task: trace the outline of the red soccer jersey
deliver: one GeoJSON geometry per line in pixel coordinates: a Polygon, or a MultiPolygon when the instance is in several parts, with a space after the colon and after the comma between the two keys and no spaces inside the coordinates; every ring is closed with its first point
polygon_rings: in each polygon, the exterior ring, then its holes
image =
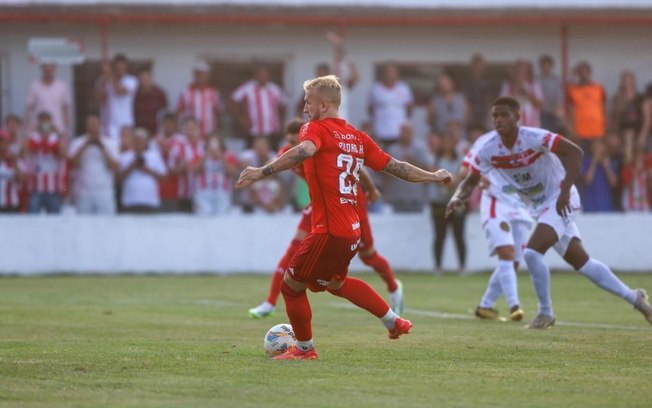
{"type": "Polygon", "coordinates": [[[379,172],[386,166],[390,158],[366,133],[359,131],[343,120],[330,118],[310,122],[301,127],[300,142],[311,141],[317,148],[317,153],[303,163],[306,178],[313,207],[312,222],[312,233],[327,233],[341,237],[360,237],[360,223],[357,209],[359,173],[363,164],[379,172]]]}

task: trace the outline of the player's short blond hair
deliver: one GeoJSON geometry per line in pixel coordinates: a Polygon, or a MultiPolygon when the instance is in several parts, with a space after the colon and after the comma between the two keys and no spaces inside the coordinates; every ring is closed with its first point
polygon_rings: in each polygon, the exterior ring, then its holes
{"type": "Polygon", "coordinates": [[[334,75],[326,75],[328,76],[318,77],[304,82],[303,87],[305,92],[312,90],[325,99],[339,107],[341,100],[341,88],[340,79],[334,75]]]}

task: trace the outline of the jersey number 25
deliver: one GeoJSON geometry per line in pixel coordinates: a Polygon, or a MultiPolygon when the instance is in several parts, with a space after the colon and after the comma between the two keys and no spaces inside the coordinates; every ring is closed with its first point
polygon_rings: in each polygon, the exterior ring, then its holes
{"type": "Polygon", "coordinates": [[[357,195],[357,183],[359,180],[359,174],[364,164],[364,160],[359,158],[354,158],[353,156],[346,154],[339,154],[337,158],[337,167],[344,170],[339,177],[339,187],[341,195],[347,195],[352,194],[357,195]]]}

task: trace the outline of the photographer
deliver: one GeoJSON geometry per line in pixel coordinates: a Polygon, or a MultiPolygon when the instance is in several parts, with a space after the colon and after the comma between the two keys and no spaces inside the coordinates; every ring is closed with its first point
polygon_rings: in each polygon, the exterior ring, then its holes
{"type": "Polygon", "coordinates": [[[166,176],[166,168],[160,153],[154,149],[148,149],[149,141],[147,129],[142,128],[136,128],[133,135],[132,148],[121,155],[120,160],[120,179],[122,187],[121,203],[125,213],[143,214],[159,212],[161,203],[158,182],[166,176]]]}
{"type": "Polygon", "coordinates": [[[76,207],[79,214],[115,214],[116,210],[115,193],[115,173],[118,168],[118,145],[116,140],[112,140],[100,133],[100,121],[98,116],[90,113],[86,118],[86,134],[75,139],[71,145],[69,155],[72,165],[76,168],[75,177],[75,185],[77,194],[76,207]]]}

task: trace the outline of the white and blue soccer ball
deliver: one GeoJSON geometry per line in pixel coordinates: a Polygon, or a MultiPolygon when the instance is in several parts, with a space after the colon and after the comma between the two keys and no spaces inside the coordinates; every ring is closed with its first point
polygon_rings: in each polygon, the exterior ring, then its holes
{"type": "Polygon", "coordinates": [[[266,334],[264,340],[264,351],[269,357],[273,357],[282,354],[297,343],[291,324],[278,324],[269,329],[266,334]]]}

